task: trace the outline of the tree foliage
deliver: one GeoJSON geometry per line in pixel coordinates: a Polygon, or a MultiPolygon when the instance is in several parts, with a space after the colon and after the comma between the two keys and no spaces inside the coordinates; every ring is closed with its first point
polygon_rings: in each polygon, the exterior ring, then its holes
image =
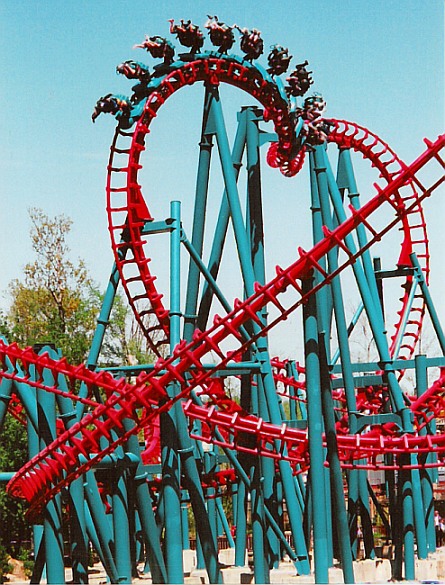
{"type": "MultiPolygon", "coordinates": [[[[62,214],[51,218],[41,210],[34,208],[29,211],[31,222],[30,236],[35,259],[24,267],[23,276],[12,281],[9,286],[11,301],[9,310],[0,313],[0,336],[4,336],[10,342],[14,341],[23,347],[38,344],[54,344],[71,364],[80,364],[87,357],[96,328],[97,320],[104,296],[89,275],[83,260],[72,261],[67,241],[73,221],[62,214]]],[[[131,363],[149,363],[153,358],[146,341],[138,329],[127,304],[119,294],[115,297],[111,318],[103,341],[99,365],[121,365],[131,363]]],[[[10,554],[16,557],[21,546],[31,540],[30,526],[24,518],[24,505],[21,501],[11,499],[6,493],[4,484],[0,484],[0,541],[10,554]]],[[[7,415],[4,421],[0,421],[0,472],[16,471],[27,461],[27,448],[26,429],[11,416],[7,415]]]]}
{"type": "MultiPolygon", "coordinates": [[[[4,546],[9,554],[16,557],[21,547],[28,545],[31,539],[31,528],[28,521],[24,519],[25,505],[21,500],[12,499],[7,495],[5,484],[0,484],[0,545],[4,546]]],[[[17,471],[27,460],[26,428],[11,416],[7,416],[1,429],[0,454],[0,472],[17,471]]]]}
{"type": "Polygon", "coordinates": [[[29,210],[32,226],[30,233],[32,245],[36,258],[25,266],[23,278],[12,281],[9,286],[12,302],[8,316],[8,320],[12,338],[21,345],[32,345],[36,343],[54,343],[71,362],[78,363],[84,359],[88,350],[95,327],[100,298],[82,259],[75,264],[70,260],[67,237],[71,229],[72,221],[61,214],[51,219],[42,210],[33,208],[29,210]]]}

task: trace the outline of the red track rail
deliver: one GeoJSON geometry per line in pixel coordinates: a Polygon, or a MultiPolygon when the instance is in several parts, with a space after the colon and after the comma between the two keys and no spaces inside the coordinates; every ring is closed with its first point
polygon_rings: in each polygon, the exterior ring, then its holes
{"type": "MultiPolygon", "coordinates": [[[[404,169],[383,189],[377,187],[377,194],[358,211],[351,210],[351,215],[333,231],[325,233],[325,237],[308,252],[301,250],[299,258],[286,269],[277,268],[277,276],[264,286],[258,285],[254,294],[244,301],[235,301],[234,309],[223,317],[216,316],[212,327],[204,332],[197,331],[193,342],[179,344],[169,359],[159,360],[152,372],[140,375],[134,385],[113,381],[110,376],[91,372],[82,367],[71,368],[63,360],[59,362],[37,356],[30,351],[0,343],[0,360],[5,367],[1,375],[17,379],[29,379],[29,364],[38,363],[37,372],[47,367],[55,374],[63,373],[71,380],[83,379],[90,384],[105,388],[109,398],[25,465],[9,483],[8,488],[12,494],[26,498],[31,504],[31,514],[38,514],[51,497],[121,444],[161,412],[170,408],[174,402],[188,396],[191,390],[196,388],[212,397],[213,391],[212,374],[244,352],[253,340],[245,341],[239,333],[239,328],[252,319],[261,327],[259,313],[269,302],[279,309],[279,316],[267,326],[267,330],[284,320],[306,299],[307,295],[295,302],[293,294],[290,306],[286,306],[286,290],[296,291],[301,295],[301,287],[298,281],[306,278],[315,270],[320,270],[319,261],[360,224],[364,223],[371,234],[367,248],[404,219],[414,206],[400,205],[399,191],[427,165],[437,160],[441,167],[441,178],[427,188],[423,186],[419,202],[445,181],[443,174],[445,164],[440,154],[445,145],[445,134],[432,143],[427,143],[427,149],[418,159],[404,169]],[[382,229],[373,226],[374,213],[384,205],[394,210],[395,219],[382,229]],[[165,387],[174,380],[180,383],[181,391],[177,397],[158,406],[160,398],[166,399],[165,387]],[[218,355],[219,361],[212,372],[202,368],[201,360],[218,355]],[[123,431],[123,418],[134,419],[135,425],[131,431],[123,431]],[[103,435],[110,441],[109,446],[101,452],[99,442],[103,435]],[[87,457],[98,451],[92,459],[80,464],[79,455],[87,457]],[[220,346],[227,341],[234,349],[227,353],[220,346]],[[143,417],[137,416],[140,408],[145,408],[143,417]],[[11,360],[13,367],[8,369],[7,358],[11,360]],[[19,373],[18,364],[24,373],[19,373]]],[[[354,451],[353,447],[356,436],[348,439],[352,456],[364,457],[366,442],[359,443],[354,451]]],[[[354,262],[363,253],[363,249],[352,255],[339,267],[338,272],[354,262]]],[[[416,448],[422,448],[422,441],[433,441],[433,445],[438,445],[439,439],[413,437],[419,440],[416,448]]],[[[311,294],[333,278],[332,273],[307,294],[311,294]]],[[[409,438],[397,438],[395,445],[411,445],[409,438]]],[[[376,436],[370,456],[378,449],[382,437],[376,436]]],[[[39,387],[54,390],[45,387],[42,381],[38,381],[39,387]]],[[[265,328],[258,335],[267,333],[265,328]]]]}
{"type": "Polygon", "coordinates": [[[276,149],[284,160],[289,158],[294,139],[294,127],[288,113],[287,103],[274,83],[266,80],[258,69],[227,58],[212,57],[181,64],[164,78],[148,97],[142,114],[133,133],[125,132],[118,128],[112,144],[108,168],[107,191],[107,204],[108,222],[113,252],[123,286],[136,318],[153,350],[160,356],[160,347],[168,341],[168,311],[162,303],[162,296],[155,288],[156,277],[150,273],[150,259],[145,257],[141,237],[141,230],[147,221],[152,219],[143,198],[141,187],[138,182],[141,152],[145,150],[145,138],[151,123],[166,100],[181,88],[202,81],[214,85],[224,82],[237,87],[249,93],[263,105],[267,118],[273,121],[278,137],[276,149]],[[148,298],[150,307],[139,308],[148,298]],[[153,315],[148,327],[144,317],[153,315]]]}
{"type": "MultiPolygon", "coordinates": [[[[143,113],[133,132],[125,132],[118,128],[112,144],[108,168],[107,191],[108,224],[114,256],[129,303],[154,352],[161,356],[161,347],[169,342],[169,312],[162,302],[163,295],[156,289],[156,278],[150,271],[150,258],[145,255],[145,241],[141,234],[143,226],[152,219],[138,182],[141,154],[145,149],[146,136],[150,131],[151,122],[168,98],[184,86],[204,81],[211,84],[228,83],[245,91],[260,102],[265,108],[264,118],[273,121],[279,140],[270,146],[267,159],[270,166],[279,167],[286,176],[294,176],[303,166],[305,149],[300,150],[296,158],[292,159],[293,126],[289,117],[287,105],[274,83],[264,79],[260,71],[226,58],[201,59],[180,65],[163,79],[147,98],[143,113]]],[[[351,148],[359,152],[375,166],[386,183],[390,182],[405,166],[392,149],[376,135],[361,126],[342,120],[327,120],[333,127],[327,139],[342,148],[351,148]]],[[[427,282],[429,278],[429,256],[426,223],[412,177],[400,197],[400,204],[410,205],[410,213],[403,218],[403,240],[399,263],[406,266],[412,250],[416,252],[427,282]]],[[[407,360],[412,356],[420,335],[424,313],[424,304],[421,295],[415,297],[413,304],[409,306],[409,292],[412,276],[402,286],[403,294],[390,350],[392,356],[407,360]],[[398,344],[400,348],[398,357],[393,355],[398,344]]]]}

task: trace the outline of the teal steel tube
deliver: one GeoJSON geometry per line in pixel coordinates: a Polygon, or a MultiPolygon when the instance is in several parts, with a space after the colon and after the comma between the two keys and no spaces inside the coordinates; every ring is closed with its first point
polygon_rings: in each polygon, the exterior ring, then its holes
{"type": "MultiPolygon", "coordinates": [[[[211,126],[211,108],[213,97],[211,93],[206,89],[204,103],[202,128],[199,159],[196,183],[194,212],[191,244],[193,248],[201,258],[203,247],[205,219],[209,180],[209,175],[211,156],[213,132],[211,126]]],[[[190,258],[187,286],[187,291],[185,304],[184,325],[184,339],[191,340],[193,333],[196,329],[197,307],[199,284],[199,269],[195,262],[190,258]]]]}
{"type": "MultiPolygon", "coordinates": [[[[411,471],[411,479],[413,499],[413,505],[414,523],[417,548],[417,555],[419,559],[426,559],[428,556],[427,536],[423,503],[421,482],[419,469],[412,468],[411,471]]],[[[414,466],[418,464],[418,456],[413,453],[410,457],[410,463],[414,466]]]]}
{"type": "MultiPolygon", "coordinates": [[[[245,288],[248,295],[254,292],[255,277],[251,260],[250,245],[246,235],[231,156],[230,152],[219,98],[215,97],[214,106],[216,135],[221,163],[231,214],[232,221],[245,288]]],[[[310,570],[308,557],[301,529],[301,515],[296,507],[291,504],[294,500],[296,487],[293,480],[292,471],[287,461],[280,461],[279,466],[283,481],[283,485],[288,505],[289,518],[293,533],[299,565],[298,569],[300,574],[308,574],[310,570]]],[[[267,394],[267,403],[270,410],[271,421],[275,424],[281,424],[281,417],[267,349],[267,341],[264,337],[260,337],[257,342],[258,352],[257,358],[261,365],[261,373],[267,394]]]]}
{"type": "MultiPolygon", "coordinates": [[[[351,361],[348,338],[348,334],[344,310],[344,305],[340,277],[337,276],[332,279],[331,284],[333,303],[337,332],[340,353],[341,365],[345,389],[345,394],[349,412],[355,412],[357,408],[351,361]]],[[[326,175],[328,162],[324,156],[320,162],[319,157],[315,157],[314,164],[314,168],[317,179],[319,201],[321,209],[322,222],[328,229],[332,229],[331,219],[332,215],[329,203],[329,189],[326,175]]],[[[328,262],[329,272],[335,272],[338,267],[338,262],[337,251],[334,249],[328,252],[328,262]]],[[[355,434],[355,419],[352,417],[350,433],[355,434]]],[[[322,234],[316,234],[320,237],[322,234]]]]}
{"type": "MultiPolygon", "coordinates": [[[[331,287],[340,357],[347,405],[349,413],[350,434],[356,433],[356,418],[355,413],[357,409],[353,376],[349,346],[348,333],[344,311],[344,305],[340,277],[338,276],[331,280],[331,287]]],[[[327,168],[329,164],[326,157],[321,155],[321,148],[319,153],[312,153],[310,158],[314,171],[315,178],[312,192],[318,192],[318,197],[313,199],[313,207],[318,203],[320,207],[322,222],[328,229],[333,230],[331,207],[329,203],[329,189],[327,175],[327,168]]],[[[357,520],[360,494],[359,483],[359,470],[351,470],[348,477],[349,521],[349,530],[355,558],[357,555],[357,520]]],[[[338,269],[338,251],[334,249],[328,252],[328,265],[330,274],[338,269]]],[[[338,538],[343,539],[347,536],[340,533],[338,538]]],[[[316,233],[320,240],[323,234],[316,233]]]]}
{"type": "Polygon", "coordinates": [[[333,507],[339,544],[344,583],[355,583],[354,576],[347,515],[345,505],[343,477],[338,452],[333,399],[332,400],[331,378],[327,358],[325,351],[326,343],[325,338],[325,332],[321,332],[319,337],[320,359],[319,357],[321,372],[320,378],[321,388],[321,396],[323,416],[327,446],[327,456],[329,463],[329,471],[333,502],[333,507]]]}
{"type": "MultiPolygon", "coordinates": [[[[174,432],[179,450],[181,464],[190,483],[188,487],[191,501],[203,550],[207,571],[211,582],[216,583],[221,579],[218,563],[217,547],[216,542],[217,536],[211,529],[205,509],[204,497],[200,480],[193,454],[193,449],[189,435],[186,420],[180,404],[176,403],[172,409],[174,432]]],[[[171,310],[170,341],[172,350],[179,341],[180,337],[180,261],[180,206],[179,202],[172,202],[171,211],[173,222],[171,237],[171,310]]],[[[180,526],[176,529],[180,539],[181,535],[180,526]]],[[[179,476],[176,476],[178,488],[179,490],[179,476]]],[[[181,566],[182,564],[182,546],[179,542],[181,550],[181,566]]],[[[177,388],[173,387],[170,391],[175,392],[177,388]]],[[[180,503],[179,501],[178,518],[180,513],[180,503]]],[[[165,502],[170,514],[171,509],[165,502]]]]}
{"type": "Polygon", "coordinates": [[[0,429],[3,427],[4,420],[8,407],[11,398],[13,387],[13,381],[2,377],[0,384],[0,429]]]}
{"type": "MultiPolygon", "coordinates": [[[[326,508],[324,480],[324,459],[322,439],[323,430],[321,397],[320,392],[320,373],[317,320],[316,311],[316,301],[314,295],[310,295],[307,302],[303,307],[304,333],[306,376],[308,423],[308,438],[311,467],[311,475],[313,495],[312,501],[315,579],[315,583],[329,583],[328,564],[326,508]]],[[[314,281],[313,276],[303,280],[303,296],[312,290],[314,281]]]]}
{"type": "Polygon", "coordinates": [[[236,514],[236,527],[235,550],[235,566],[241,567],[245,565],[245,559],[247,540],[247,509],[246,486],[245,481],[240,481],[238,485],[238,492],[236,514]]]}
{"type": "Polygon", "coordinates": [[[367,472],[365,469],[358,470],[359,484],[360,510],[361,524],[363,535],[365,554],[366,558],[372,559],[375,557],[373,529],[370,511],[369,494],[367,472]]]}
{"type": "Polygon", "coordinates": [[[431,320],[434,329],[440,345],[442,353],[445,354],[445,335],[440,323],[440,321],[427,285],[421,268],[415,253],[409,255],[414,268],[416,277],[421,289],[431,320]]]}
{"type": "Polygon", "coordinates": [[[181,520],[182,542],[182,546],[183,550],[190,550],[189,528],[188,513],[188,506],[186,500],[187,494],[185,490],[182,490],[181,495],[181,520]]]}
{"type": "Polygon", "coordinates": [[[96,481],[94,476],[94,472],[90,470],[85,475],[84,491],[87,504],[97,535],[102,553],[104,566],[111,581],[117,583],[119,578],[118,572],[116,566],[113,552],[115,545],[114,541],[113,528],[108,518],[105,513],[103,503],[99,494],[96,481]]]}
{"type": "MultiPolygon", "coordinates": [[[[428,552],[435,552],[436,548],[436,538],[434,522],[434,504],[433,481],[432,469],[420,469],[423,509],[426,528],[426,540],[428,552]]],[[[420,397],[427,390],[428,385],[426,359],[426,355],[416,355],[415,360],[416,390],[417,397],[420,397]]],[[[433,463],[435,459],[435,455],[429,452],[426,456],[426,463],[433,463]]],[[[433,429],[422,428],[420,432],[421,436],[429,433],[433,434],[433,429]]]]}
{"type": "MultiPolygon", "coordinates": [[[[262,111],[258,108],[247,107],[242,112],[246,117],[246,134],[247,180],[246,229],[250,243],[251,257],[255,281],[264,284],[266,280],[264,249],[264,232],[260,167],[260,143],[258,122],[262,119],[262,111]]],[[[257,486],[257,491],[252,499],[252,513],[258,524],[255,528],[253,534],[257,534],[257,542],[254,546],[254,551],[261,556],[257,558],[254,554],[254,567],[258,564],[264,565],[264,559],[268,551],[270,557],[269,562],[263,570],[264,574],[255,576],[256,583],[261,578],[269,580],[269,566],[277,568],[280,558],[280,549],[277,537],[270,526],[266,527],[264,520],[264,503],[266,499],[269,504],[269,509],[278,521],[276,506],[276,498],[274,492],[275,482],[274,461],[265,457],[260,459],[259,465],[263,475],[262,480],[257,486]],[[264,530],[260,544],[259,530],[264,530]],[[255,510],[257,504],[259,509],[255,510]]],[[[258,380],[259,410],[260,416],[266,420],[270,420],[270,415],[261,376],[257,376],[258,380]]],[[[262,315],[263,324],[266,324],[266,317],[267,313],[265,308],[262,315]]]]}
{"type": "Polygon", "coordinates": [[[251,504],[252,526],[253,552],[253,563],[255,583],[262,583],[266,584],[270,583],[270,579],[269,568],[266,563],[265,546],[265,536],[266,532],[263,513],[264,509],[262,498],[263,497],[261,483],[262,479],[261,464],[261,458],[258,458],[258,462],[252,466],[250,470],[251,484],[251,504]]]}
{"type": "MultiPolygon", "coordinates": [[[[348,196],[354,209],[360,209],[360,199],[355,179],[350,150],[348,149],[339,149],[339,158],[337,174],[337,183],[348,190],[348,196]]],[[[373,298],[378,299],[378,290],[372,261],[369,250],[365,250],[361,257],[361,260],[368,284],[370,287],[373,298]]],[[[367,238],[364,226],[360,224],[356,227],[357,238],[360,248],[364,248],[367,243],[367,238]]],[[[381,310],[378,311],[379,307],[377,305],[376,309],[381,320],[381,327],[384,328],[383,314],[381,310]]]]}
{"type": "MultiPolygon", "coordinates": [[[[383,321],[380,304],[375,305],[370,286],[365,274],[358,263],[353,263],[352,267],[362,299],[380,358],[385,365],[384,369],[393,402],[396,412],[401,415],[404,430],[408,432],[412,430],[412,419],[411,412],[405,404],[403,394],[396,378],[385,335],[383,321]]],[[[338,188],[329,166],[325,163],[326,155],[324,147],[317,146],[315,149],[315,157],[317,166],[324,166],[326,169],[329,187],[333,204],[337,218],[340,223],[347,219],[343,206],[338,188]]],[[[356,247],[351,234],[344,239],[345,244],[351,253],[356,253],[356,247]]]]}
{"type": "Polygon", "coordinates": [[[167,575],[164,560],[160,546],[158,532],[146,481],[146,473],[140,474],[136,473],[135,480],[135,492],[137,505],[146,545],[148,561],[150,566],[153,582],[160,583],[167,583],[167,575]]]}
{"type": "MultiPolygon", "coordinates": [[[[162,474],[162,494],[165,514],[164,519],[165,533],[164,537],[166,566],[168,582],[174,584],[183,583],[184,576],[181,531],[180,484],[180,461],[178,453],[179,448],[176,424],[176,410],[173,406],[170,411],[161,415],[162,474]]],[[[172,228],[170,234],[170,352],[172,352],[180,339],[180,232],[180,203],[176,201],[171,203],[172,228]]],[[[170,396],[174,397],[177,392],[177,385],[174,381],[167,389],[170,396]]]]}
{"type": "MultiPolygon", "coordinates": [[[[27,424],[27,432],[28,454],[30,460],[40,452],[38,429],[36,389],[23,383],[14,381],[13,387],[25,408],[27,424]]],[[[44,558],[45,554],[43,535],[43,525],[34,524],[33,528],[34,554],[37,562],[40,552],[42,565],[40,569],[36,562],[33,573],[39,574],[38,579],[40,579],[45,566],[45,562],[44,558]]]]}
{"type": "MultiPolygon", "coordinates": [[[[322,215],[321,198],[325,199],[329,196],[325,180],[323,185],[319,177],[324,178],[319,171],[324,169],[320,169],[316,163],[313,152],[309,152],[310,168],[311,202],[312,230],[314,245],[324,238],[323,229],[323,224],[325,220],[322,215]]],[[[330,295],[330,286],[322,287],[316,294],[317,316],[322,330],[330,331],[332,305],[330,295]]],[[[320,272],[316,272],[314,275],[315,284],[319,284],[322,280],[322,276],[320,272]]],[[[320,264],[323,270],[327,271],[326,258],[322,257],[320,264]]],[[[328,225],[331,223],[329,216],[328,225]]],[[[333,252],[336,257],[336,250],[333,252]]]]}
{"type": "MultiPolygon", "coordinates": [[[[89,559],[88,540],[84,510],[84,500],[83,481],[81,477],[71,483],[68,489],[69,513],[70,518],[71,554],[73,580],[77,583],[82,584],[88,582],[88,563],[89,559]]],[[[56,394],[56,401],[60,414],[60,418],[63,422],[66,429],[70,428],[77,422],[76,411],[72,400],[68,395],[68,388],[65,376],[59,375],[57,380],[59,389],[67,393],[67,396],[56,394]]],[[[53,350],[48,350],[49,355],[54,359],[61,357],[53,350]]]]}
{"type": "MultiPolygon", "coordinates": [[[[50,584],[60,584],[65,583],[64,556],[62,532],[62,519],[61,496],[59,493],[47,504],[44,515],[44,526],[43,537],[45,542],[46,560],[46,568],[47,582],[50,584]]],[[[39,437],[40,449],[42,450],[55,440],[56,436],[56,410],[55,395],[49,392],[43,390],[37,389],[36,393],[37,399],[37,411],[39,426],[39,437]]],[[[50,386],[54,385],[54,380],[50,370],[44,370],[43,375],[44,383],[50,386]]]]}
{"type": "MultiPolygon", "coordinates": [[[[97,322],[97,326],[95,331],[86,363],[90,369],[95,369],[103,341],[106,329],[108,325],[111,312],[116,293],[120,280],[120,276],[116,264],[113,264],[109,280],[102,304],[100,313],[97,322]]],[[[84,412],[85,405],[78,401],[76,405],[76,410],[79,421],[82,417],[84,412]]],[[[88,394],[88,389],[86,385],[82,383],[79,390],[79,397],[86,398],[88,394]]],[[[97,391],[95,398],[101,403],[101,397],[97,391]]]]}
{"type": "Polygon", "coordinates": [[[229,548],[234,548],[235,544],[226,515],[224,511],[223,505],[220,497],[216,498],[216,507],[218,516],[223,528],[223,530],[227,538],[228,542],[229,548]]]}
{"type": "MultiPolygon", "coordinates": [[[[214,237],[210,254],[208,268],[211,275],[215,279],[218,273],[221,260],[224,243],[228,227],[229,219],[229,209],[226,189],[224,189],[214,237]]],[[[238,180],[239,171],[244,150],[246,137],[246,117],[242,112],[239,118],[238,125],[231,156],[232,165],[235,175],[235,180],[238,180]]],[[[199,329],[204,330],[207,322],[211,304],[213,292],[211,287],[208,283],[204,283],[197,324],[199,329]]]]}
{"type": "MultiPolygon", "coordinates": [[[[298,402],[298,408],[299,414],[297,414],[296,406],[290,409],[292,414],[296,419],[301,417],[302,420],[306,420],[307,414],[306,405],[304,401],[300,400],[298,402]]],[[[288,367],[290,375],[297,381],[298,381],[299,376],[296,365],[295,366],[295,361],[290,361],[288,367]]],[[[303,398],[303,395],[300,389],[291,388],[291,393],[293,393],[299,398],[303,398]]],[[[297,401],[292,400],[292,404],[296,403],[297,401]]]]}
{"type": "MultiPolygon", "coordinates": [[[[414,541],[414,524],[413,501],[413,496],[411,475],[409,470],[402,470],[401,472],[403,484],[402,485],[402,500],[403,522],[404,565],[405,569],[404,579],[408,580],[415,580],[415,574],[414,541]]],[[[409,455],[406,459],[406,463],[409,463],[409,455]]]]}
{"type": "Polygon", "coordinates": [[[126,482],[126,471],[121,461],[118,461],[117,467],[113,470],[112,491],[111,495],[112,499],[112,512],[114,539],[114,545],[115,559],[119,583],[131,583],[132,579],[132,565],[130,551],[130,530],[129,521],[128,498],[126,482]]]}
{"type": "Polygon", "coordinates": [[[96,529],[96,525],[91,514],[91,506],[86,499],[84,509],[84,514],[86,522],[88,536],[94,548],[97,552],[111,583],[118,583],[118,575],[113,556],[109,548],[108,543],[105,543],[100,537],[96,529]],[[102,546],[105,544],[105,548],[102,546]]]}
{"type": "MultiPolygon", "coordinates": [[[[217,513],[215,499],[216,492],[214,487],[208,487],[207,490],[207,513],[209,520],[211,530],[213,535],[217,536],[218,532],[217,523],[217,513]]],[[[216,457],[212,450],[208,451],[204,450],[204,455],[203,460],[205,473],[211,473],[216,471],[216,457]]]]}

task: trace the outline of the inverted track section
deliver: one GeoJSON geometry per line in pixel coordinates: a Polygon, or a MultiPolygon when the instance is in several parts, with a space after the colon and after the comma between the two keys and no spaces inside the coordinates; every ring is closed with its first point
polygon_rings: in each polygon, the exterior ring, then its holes
{"type": "MultiPolygon", "coordinates": [[[[159,359],[152,372],[139,375],[135,384],[128,384],[123,380],[117,381],[101,373],[94,373],[81,366],[74,368],[65,362],[35,355],[30,349],[22,350],[15,345],[0,344],[0,359],[3,366],[2,376],[22,381],[31,379],[30,366],[35,364],[38,373],[45,367],[52,371],[56,379],[59,374],[64,374],[72,386],[78,380],[104,389],[108,398],[70,429],[62,434],[21,469],[8,485],[9,492],[30,502],[32,516],[38,516],[49,499],[125,441],[160,413],[172,407],[173,403],[188,396],[193,389],[212,397],[214,383],[212,375],[232,360],[241,355],[252,342],[287,317],[314,292],[331,281],[335,274],[352,264],[368,248],[392,228],[397,225],[444,181],[445,162],[441,156],[445,143],[445,134],[432,143],[428,142],[425,152],[410,165],[405,167],[383,188],[377,187],[377,193],[359,210],[351,209],[351,215],[333,231],[325,231],[325,236],[309,251],[299,250],[299,258],[285,269],[277,267],[277,274],[269,283],[257,286],[254,294],[244,301],[236,300],[232,311],[223,317],[215,316],[213,326],[203,332],[197,331],[191,343],[182,342],[178,345],[169,359],[159,359]],[[344,238],[360,225],[364,225],[369,235],[368,244],[355,254],[349,254],[336,273],[327,275],[320,266],[320,260],[332,249],[343,244],[344,238]],[[418,172],[435,164],[440,164],[440,178],[426,186],[420,183],[418,172]],[[401,202],[398,192],[413,180],[418,184],[419,194],[409,206],[401,202]],[[395,218],[384,228],[374,226],[375,212],[384,206],[389,207],[395,218]],[[323,275],[322,281],[306,295],[302,295],[301,281],[310,276],[316,270],[323,275]],[[270,302],[278,309],[279,315],[264,328],[259,313],[270,302]],[[238,330],[249,321],[255,323],[259,331],[246,342],[238,330]],[[175,398],[169,399],[165,390],[171,381],[177,381],[182,389],[175,398]],[[218,360],[212,370],[205,369],[202,364],[205,358],[218,360]],[[134,421],[134,428],[125,432],[123,422],[126,418],[134,421]],[[111,442],[103,451],[98,442],[103,435],[111,442]],[[286,291],[293,291],[291,302],[286,302],[286,291]],[[234,349],[228,352],[223,349],[223,343],[234,349]],[[118,435],[116,440],[112,435],[112,429],[118,435]],[[295,302],[295,290],[300,296],[295,302]]],[[[410,448],[420,449],[423,444],[439,445],[439,437],[403,437],[398,438],[406,453],[410,448]]],[[[361,437],[348,437],[348,461],[367,456],[361,437]]],[[[385,449],[385,436],[376,434],[371,453],[385,449]]],[[[272,430],[286,438],[290,431],[285,425],[272,430]]],[[[256,418],[256,429],[252,432],[259,434],[265,423],[256,418]]],[[[34,385],[49,391],[56,389],[46,386],[41,378],[34,385]]],[[[214,407],[215,424],[220,424],[216,407],[214,407]]],[[[298,434],[294,437],[304,444],[305,436],[298,434]]],[[[299,455],[304,448],[291,450],[299,455]]],[[[296,460],[304,460],[303,456],[295,455],[296,460]]],[[[255,421],[255,417],[246,417],[251,421],[255,421]]],[[[440,383],[436,391],[442,391],[440,383]]],[[[193,408],[195,416],[200,414],[193,408]]]]}

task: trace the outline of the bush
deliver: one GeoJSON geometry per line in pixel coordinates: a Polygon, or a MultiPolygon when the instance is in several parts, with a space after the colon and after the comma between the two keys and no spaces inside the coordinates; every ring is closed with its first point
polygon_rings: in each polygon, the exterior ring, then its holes
{"type": "Polygon", "coordinates": [[[9,563],[10,556],[9,555],[6,551],[6,550],[1,544],[0,547],[0,583],[4,583],[7,579],[6,576],[12,569],[11,565],[9,563]]]}

